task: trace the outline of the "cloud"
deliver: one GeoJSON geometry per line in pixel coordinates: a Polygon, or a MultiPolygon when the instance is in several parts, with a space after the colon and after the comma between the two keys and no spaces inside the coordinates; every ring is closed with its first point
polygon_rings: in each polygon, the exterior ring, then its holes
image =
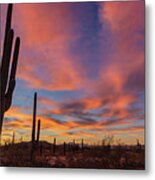
{"type": "Polygon", "coordinates": [[[78,140],[83,137],[91,138],[95,138],[97,136],[95,135],[97,134],[88,132],[82,131],[78,131],[80,132],[68,132],[62,133],[64,136],[68,136],[72,138],[78,138],[78,140]]]}
{"type": "Polygon", "coordinates": [[[71,8],[70,4],[63,3],[61,4],[54,3],[49,6],[47,2],[46,4],[15,4],[14,22],[14,26],[17,27],[18,33],[22,38],[22,44],[20,56],[22,59],[20,62],[18,73],[18,77],[26,82],[27,87],[49,90],[71,90],[78,89],[82,81],[79,75],[82,71],[79,66],[78,62],[78,58],[73,55],[71,51],[71,47],[79,35],[77,28],[79,25],[74,20],[70,14],[71,8]],[[20,24],[20,26],[17,25],[20,24]]]}
{"type": "Polygon", "coordinates": [[[112,83],[115,85],[115,89],[120,90],[125,87],[139,87],[143,90],[144,86],[144,48],[144,1],[130,1],[128,2],[108,2],[100,3],[100,19],[103,24],[103,28],[106,22],[107,23],[112,33],[113,39],[114,52],[113,53],[109,60],[109,65],[107,68],[106,73],[101,72],[101,78],[107,73],[109,78],[112,79],[112,83]],[[135,81],[138,83],[132,83],[135,76],[141,81],[135,81]],[[114,62],[111,65],[110,62],[114,62]]]}
{"type": "Polygon", "coordinates": [[[135,31],[137,31],[137,27],[140,27],[145,24],[143,24],[144,18],[143,20],[144,12],[144,1],[130,1],[126,2],[106,2],[102,3],[101,1],[101,6],[103,6],[103,9],[99,9],[101,10],[101,15],[104,23],[105,20],[108,21],[113,31],[124,31],[128,30],[127,33],[131,33],[135,31]],[[136,12],[136,17],[135,15],[136,12]],[[140,11],[137,11],[138,10],[140,11]]]}
{"type": "Polygon", "coordinates": [[[134,127],[121,128],[115,129],[117,128],[111,128],[108,130],[115,132],[121,132],[119,133],[126,132],[130,132],[128,133],[133,132],[144,132],[144,126],[140,126],[136,127],[132,126],[134,127]]]}

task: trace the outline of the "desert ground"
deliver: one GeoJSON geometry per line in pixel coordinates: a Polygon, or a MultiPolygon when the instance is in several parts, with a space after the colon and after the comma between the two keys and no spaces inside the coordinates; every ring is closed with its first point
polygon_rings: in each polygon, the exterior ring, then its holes
{"type": "Polygon", "coordinates": [[[83,149],[80,145],[64,144],[55,146],[52,144],[44,141],[34,145],[34,149],[32,153],[32,144],[29,142],[22,142],[17,144],[1,146],[0,151],[0,166],[6,166],[13,167],[11,166],[22,167],[43,167],[64,168],[84,168],[107,169],[130,169],[141,170],[145,169],[145,161],[144,146],[139,147],[135,146],[96,146],[84,146],[83,149]]]}

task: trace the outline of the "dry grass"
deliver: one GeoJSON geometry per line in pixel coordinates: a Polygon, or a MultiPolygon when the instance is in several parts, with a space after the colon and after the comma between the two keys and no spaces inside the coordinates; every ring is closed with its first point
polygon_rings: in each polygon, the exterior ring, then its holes
{"type": "Polygon", "coordinates": [[[18,167],[45,167],[68,168],[84,168],[107,169],[138,169],[142,170],[145,169],[145,159],[144,148],[138,150],[136,146],[128,149],[123,147],[116,147],[112,149],[108,149],[105,147],[95,146],[97,147],[90,147],[82,151],[80,148],[76,148],[73,152],[73,148],[67,147],[66,155],[63,154],[63,147],[64,146],[60,145],[56,147],[56,152],[54,155],[52,149],[52,144],[47,143],[45,142],[41,142],[39,148],[37,145],[35,152],[33,161],[31,158],[31,143],[22,143],[11,145],[1,147],[0,152],[0,160],[1,166],[18,167]]]}

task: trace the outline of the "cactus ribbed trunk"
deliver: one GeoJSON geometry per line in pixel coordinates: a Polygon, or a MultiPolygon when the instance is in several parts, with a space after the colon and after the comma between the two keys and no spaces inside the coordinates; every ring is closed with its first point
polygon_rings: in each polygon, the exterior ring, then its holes
{"type": "Polygon", "coordinates": [[[13,93],[15,87],[16,71],[17,67],[18,59],[20,44],[20,39],[18,36],[15,41],[15,45],[13,55],[13,60],[11,61],[12,50],[14,35],[14,31],[11,27],[12,13],[13,5],[9,3],[8,7],[6,21],[5,31],[3,47],[2,58],[0,68],[0,136],[1,138],[2,128],[3,124],[4,114],[10,107],[12,103],[12,99],[13,93]],[[9,70],[11,69],[11,71],[9,74],[9,70]]]}
{"type": "Polygon", "coordinates": [[[38,120],[37,133],[37,143],[39,143],[40,136],[40,132],[41,120],[38,120]]]}

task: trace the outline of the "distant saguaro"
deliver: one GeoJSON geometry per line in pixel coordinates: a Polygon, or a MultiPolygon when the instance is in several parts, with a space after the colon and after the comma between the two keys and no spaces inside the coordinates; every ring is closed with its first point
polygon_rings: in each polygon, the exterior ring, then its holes
{"type": "Polygon", "coordinates": [[[65,157],[66,154],[66,143],[64,141],[63,153],[65,157]]]}
{"type": "Polygon", "coordinates": [[[12,140],[12,144],[14,144],[15,140],[15,131],[13,131],[12,140]]]}
{"type": "Polygon", "coordinates": [[[75,149],[75,139],[73,139],[73,143],[72,150],[74,153],[75,149]]]}
{"type": "Polygon", "coordinates": [[[41,120],[39,118],[38,122],[37,131],[37,143],[39,143],[40,136],[40,132],[41,120]]]}
{"type": "Polygon", "coordinates": [[[73,139],[73,145],[75,145],[75,139],[73,139]]]}
{"type": "Polygon", "coordinates": [[[36,121],[36,117],[37,103],[37,93],[35,92],[34,96],[33,109],[33,116],[32,129],[32,140],[31,138],[32,142],[35,142],[35,135],[36,121]]]}
{"type": "Polygon", "coordinates": [[[81,147],[83,151],[84,148],[84,140],[82,138],[81,143],[81,147]]]}
{"type": "Polygon", "coordinates": [[[32,136],[31,140],[32,144],[31,149],[31,161],[34,161],[34,157],[35,145],[35,134],[36,122],[36,118],[37,104],[37,94],[35,91],[34,95],[33,110],[33,115],[32,130],[32,136]]]}
{"type": "Polygon", "coordinates": [[[53,154],[55,154],[56,150],[56,138],[54,138],[53,145],[53,154]]]}

